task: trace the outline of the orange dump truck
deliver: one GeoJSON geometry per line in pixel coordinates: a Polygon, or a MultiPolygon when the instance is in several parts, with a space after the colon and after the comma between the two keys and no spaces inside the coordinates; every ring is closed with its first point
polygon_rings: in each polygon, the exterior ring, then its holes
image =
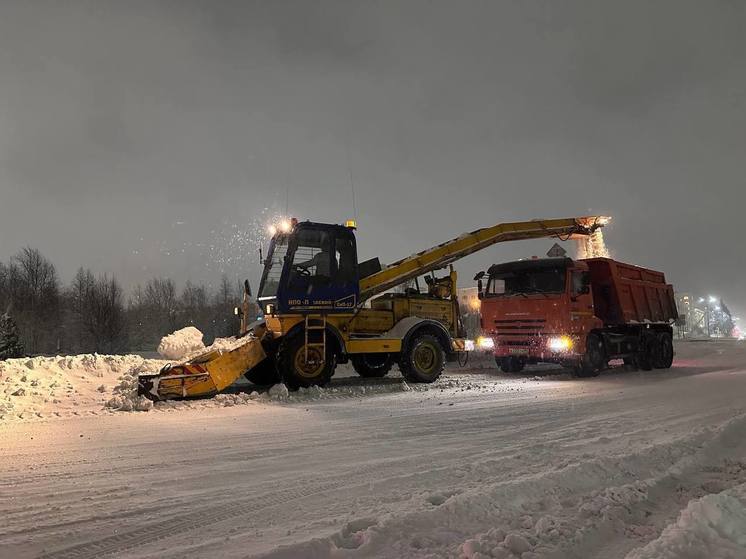
{"type": "Polygon", "coordinates": [[[673,361],[672,322],[678,317],[672,287],[667,284],[663,273],[605,258],[574,260],[567,258],[544,258],[497,264],[477,275],[481,308],[481,324],[484,334],[479,346],[493,351],[498,365],[506,372],[520,372],[526,364],[545,362],[558,363],[573,369],[578,376],[595,376],[614,359],[623,359],[626,364],[645,370],[670,367],[673,361]]]}

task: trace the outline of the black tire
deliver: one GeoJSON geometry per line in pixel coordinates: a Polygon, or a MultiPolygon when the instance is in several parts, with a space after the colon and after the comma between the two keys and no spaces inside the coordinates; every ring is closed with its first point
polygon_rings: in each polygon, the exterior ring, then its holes
{"type": "Polygon", "coordinates": [[[254,384],[262,386],[267,386],[279,383],[281,379],[277,369],[275,360],[271,357],[268,357],[259,364],[245,373],[244,374],[245,378],[254,384]]]}
{"type": "Polygon", "coordinates": [[[654,358],[657,351],[658,342],[656,337],[654,334],[644,336],[641,350],[638,353],[636,357],[636,362],[639,369],[645,371],[653,370],[654,358]]]}
{"type": "Polygon", "coordinates": [[[497,362],[502,371],[508,373],[520,373],[525,367],[525,362],[522,360],[514,356],[508,356],[510,357],[496,358],[497,362]]]}
{"type": "Polygon", "coordinates": [[[586,340],[586,351],[580,363],[575,368],[575,376],[582,378],[586,378],[599,376],[601,371],[606,365],[608,361],[602,338],[596,334],[589,334],[586,340]]]}
{"type": "Polygon", "coordinates": [[[440,342],[436,336],[428,333],[421,333],[414,335],[400,354],[399,367],[402,374],[407,381],[417,383],[432,383],[439,377],[445,366],[445,352],[440,342]]]}
{"type": "Polygon", "coordinates": [[[326,350],[326,355],[322,363],[320,359],[321,355],[321,347],[312,345],[308,349],[308,364],[304,366],[305,356],[305,342],[303,332],[289,337],[282,341],[279,352],[278,365],[281,378],[285,385],[291,390],[296,390],[301,387],[322,386],[327,385],[334,373],[336,365],[336,356],[327,343],[326,350]]]}
{"type": "Polygon", "coordinates": [[[655,356],[653,363],[653,367],[660,369],[670,368],[672,366],[674,355],[672,336],[666,332],[662,332],[657,335],[657,344],[655,356]]]}
{"type": "Polygon", "coordinates": [[[624,364],[626,368],[633,371],[638,369],[637,361],[635,357],[624,357],[623,360],[624,364]]]}
{"type": "Polygon", "coordinates": [[[392,355],[387,353],[374,353],[368,354],[352,355],[350,359],[353,367],[358,374],[364,378],[381,378],[388,374],[394,363],[394,359],[392,355]]]}

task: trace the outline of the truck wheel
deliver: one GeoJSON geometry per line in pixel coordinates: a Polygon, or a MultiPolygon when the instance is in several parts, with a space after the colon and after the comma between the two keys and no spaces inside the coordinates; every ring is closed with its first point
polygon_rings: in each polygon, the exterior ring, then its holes
{"type": "Polygon", "coordinates": [[[439,377],[445,367],[445,353],[437,337],[427,333],[422,333],[414,336],[407,344],[400,356],[399,365],[402,374],[407,381],[421,383],[431,383],[439,377]]]}
{"type": "Polygon", "coordinates": [[[643,339],[643,346],[636,356],[636,363],[639,369],[645,371],[649,371],[653,369],[654,360],[657,350],[658,342],[655,335],[646,335],[643,339]]]}
{"type": "Polygon", "coordinates": [[[361,377],[368,378],[380,378],[386,376],[393,365],[394,360],[390,353],[373,353],[369,354],[351,355],[351,362],[355,370],[361,377]]]}
{"type": "Polygon", "coordinates": [[[304,337],[301,333],[284,340],[280,346],[278,363],[281,377],[285,385],[291,390],[296,390],[301,387],[324,386],[330,381],[336,366],[336,357],[327,343],[326,356],[322,356],[322,347],[314,345],[309,345],[306,359],[305,342],[304,337]]]}
{"type": "Polygon", "coordinates": [[[625,366],[628,370],[633,370],[633,371],[638,369],[637,361],[635,357],[623,357],[623,362],[625,366]]]}
{"type": "Polygon", "coordinates": [[[670,334],[664,332],[658,334],[657,338],[655,358],[653,362],[654,367],[661,369],[670,368],[672,364],[674,355],[672,338],[670,334]]]}
{"type": "Polygon", "coordinates": [[[522,371],[525,367],[525,362],[514,356],[504,357],[499,359],[498,364],[502,371],[508,373],[518,373],[522,371]]]}
{"type": "Polygon", "coordinates": [[[594,377],[599,376],[601,371],[606,365],[607,361],[606,354],[601,337],[595,334],[591,334],[587,336],[586,345],[586,351],[580,363],[575,368],[575,376],[582,378],[594,377]]]}
{"type": "Polygon", "coordinates": [[[277,370],[275,361],[272,357],[268,357],[256,366],[243,374],[245,378],[254,384],[264,386],[272,385],[278,383],[280,380],[280,376],[277,370]]]}

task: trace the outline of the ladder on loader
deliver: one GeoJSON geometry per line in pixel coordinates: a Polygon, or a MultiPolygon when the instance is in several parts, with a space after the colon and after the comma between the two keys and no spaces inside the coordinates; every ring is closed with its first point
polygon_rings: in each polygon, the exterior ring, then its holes
{"type": "Polygon", "coordinates": [[[326,360],[326,356],[327,314],[314,315],[308,314],[305,317],[304,340],[304,360],[305,364],[308,364],[308,351],[309,347],[314,347],[321,348],[321,364],[324,364],[326,360]],[[321,332],[321,342],[313,342],[309,340],[309,332],[321,332]],[[315,324],[311,322],[315,320],[315,324]]]}

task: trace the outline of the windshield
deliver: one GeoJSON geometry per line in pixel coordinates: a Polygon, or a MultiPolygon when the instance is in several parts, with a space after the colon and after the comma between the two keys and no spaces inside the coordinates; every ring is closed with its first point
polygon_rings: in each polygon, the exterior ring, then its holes
{"type": "Polygon", "coordinates": [[[518,270],[495,274],[490,277],[486,293],[486,297],[507,296],[521,294],[525,295],[539,293],[561,293],[565,291],[566,273],[565,268],[544,268],[546,269],[518,270]]]}
{"type": "Polygon", "coordinates": [[[272,241],[266,261],[258,296],[259,298],[276,297],[285,258],[287,252],[288,244],[288,235],[279,235],[272,241]]]}

